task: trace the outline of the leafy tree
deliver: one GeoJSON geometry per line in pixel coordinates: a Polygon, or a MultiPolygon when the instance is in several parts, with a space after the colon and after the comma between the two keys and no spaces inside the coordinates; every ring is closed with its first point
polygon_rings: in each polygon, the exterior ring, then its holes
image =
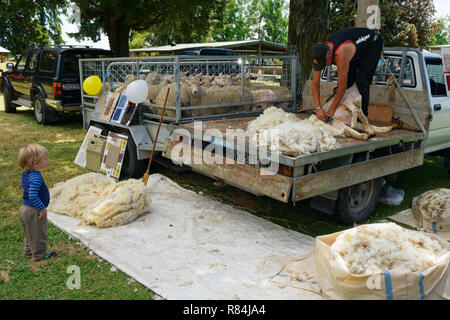
{"type": "Polygon", "coordinates": [[[249,3],[249,0],[238,0],[234,1],[228,1],[224,10],[224,16],[222,21],[218,21],[212,26],[211,35],[212,39],[219,41],[229,41],[246,40],[252,37],[251,26],[256,22],[255,15],[251,13],[248,7],[249,3]]]}
{"type": "Polygon", "coordinates": [[[42,0],[38,2],[31,0],[0,0],[0,45],[8,49],[14,54],[19,54],[31,45],[35,45],[55,43],[56,44],[62,43],[61,30],[61,20],[59,17],[60,11],[63,7],[66,1],[50,0],[42,0]]]}
{"type": "Polygon", "coordinates": [[[396,0],[380,0],[382,34],[385,46],[394,46],[399,45],[426,48],[432,44],[437,24],[434,18],[435,10],[433,0],[410,0],[406,1],[396,0]]]}
{"type": "Polygon", "coordinates": [[[146,45],[166,45],[172,42],[179,43],[202,42],[207,40],[210,27],[213,22],[218,19],[221,19],[223,14],[222,6],[225,5],[225,2],[219,2],[219,6],[214,5],[215,1],[203,1],[204,3],[197,6],[193,5],[189,10],[189,14],[181,14],[175,19],[167,19],[158,24],[151,27],[142,32],[139,36],[137,32],[132,32],[132,44],[135,45],[134,39],[143,38],[146,45]]]}
{"type": "Polygon", "coordinates": [[[345,0],[331,0],[330,3],[330,34],[341,29],[345,28],[354,27],[355,23],[357,8],[357,4],[356,6],[357,1],[345,0]]]}
{"type": "Polygon", "coordinates": [[[285,5],[285,0],[262,0],[261,2],[262,8],[261,13],[262,19],[264,22],[264,33],[261,38],[267,40],[279,43],[287,44],[287,40],[288,18],[284,17],[283,12],[285,5]]]}
{"type": "Polygon", "coordinates": [[[445,45],[450,43],[450,16],[447,16],[447,17],[443,19],[439,19],[438,22],[435,34],[434,35],[433,45],[445,45]]]}
{"type": "Polygon", "coordinates": [[[180,31],[192,39],[196,38],[201,32],[209,30],[209,26],[213,19],[221,19],[220,15],[223,11],[225,0],[117,0],[113,1],[103,0],[72,0],[81,10],[81,24],[79,32],[71,35],[77,39],[90,38],[95,41],[99,41],[101,31],[105,32],[108,36],[111,49],[119,56],[129,56],[130,31],[148,31],[154,41],[165,44],[169,41],[177,41],[180,31]]]}
{"type": "MultiPolygon", "coordinates": [[[[433,43],[435,31],[438,25],[433,17],[435,12],[433,0],[379,0],[379,4],[381,13],[381,33],[383,37],[385,46],[402,46],[421,47],[425,48],[433,43]]],[[[330,34],[342,28],[342,16],[344,4],[346,4],[345,17],[345,27],[350,27],[354,26],[356,16],[357,2],[345,0],[331,0],[330,34]]]]}
{"type": "Polygon", "coordinates": [[[250,0],[248,6],[249,16],[249,20],[252,26],[250,34],[257,39],[266,40],[280,43],[287,44],[287,30],[289,21],[287,17],[283,14],[283,10],[288,8],[289,1],[281,0],[250,0]]]}

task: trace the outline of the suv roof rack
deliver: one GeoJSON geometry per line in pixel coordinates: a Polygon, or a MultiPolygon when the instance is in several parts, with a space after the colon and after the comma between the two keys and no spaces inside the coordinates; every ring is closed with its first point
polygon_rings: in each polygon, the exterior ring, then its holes
{"type": "Polygon", "coordinates": [[[92,48],[92,46],[82,45],[77,45],[59,44],[43,44],[39,47],[44,48],[44,47],[59,48],[92,48]]]}

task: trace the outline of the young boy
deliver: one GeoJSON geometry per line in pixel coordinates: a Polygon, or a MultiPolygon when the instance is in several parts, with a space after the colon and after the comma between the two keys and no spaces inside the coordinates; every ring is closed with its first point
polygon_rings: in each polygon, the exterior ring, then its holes
{"type": "Polygon", "coordinates": [[[46,244],[47,238],[47,212],[46,208],[50,201],[50,196],[49,191],[39,171],[48,167],[48,150],[44,147],[38,144],[30,144],[20,149],[18,159],[19,165],[23,171],[21,181],[21,186],[23,190],[23,204],[19,211],[19,215],[21,223],[25,236],[25,241],[24,254],[31,257],[35,261],[52,258],[58,255],[54,252],[47,252],[46,244]]]}

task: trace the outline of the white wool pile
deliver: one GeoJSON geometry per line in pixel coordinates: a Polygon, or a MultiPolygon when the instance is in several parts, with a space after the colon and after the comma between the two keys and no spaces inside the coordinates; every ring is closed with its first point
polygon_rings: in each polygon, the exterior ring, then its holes
{"type": "Polygon", "coordinates": [[[48,210],[54,213],[66,215],[72,217],[81,219],[83,214],[91,203],[99,198],[104,189],[115,183],[114,179],[99,173],[91,172],[70,179],[64,182],[56,183],[50,190],[50,203],[48,207],[48,210]]]}
{"type": "Polygon", "coordinates": [[[320,152],[338,148],[339,144],[333,136],[342,135],[342,132],[321,121],[317,121],[317,117],[313,115],[308,119],[302,120],[297,118],[294,114],[285,112],[282,108],[270,107],[264,111],[264,113],[254,120],[250,122],[247,129],[256,132],[253,136],[253,141],[257,146],[264,147],[269,147],[270,151],[275,152],[297,152],[301,154],[310,154],[314,152],[320,152]]]}
{"type": "Polygon", "coordinates": [[[281,123],[289,122],[293,122],[299,120],[294,114],[285,112],[283,109],[272,106],[266,109],[259,117],[252,121],[248,125],[248,129],[251,130],[269,129],[281,123]]]}
{"type": "Polygon", "coordinates": [[[421,232],[408,230],[399,226],[394,223],[379,223],[359,226],[345,231],[337,237],[331,248],[332,252],[339,254],[343,259],[350,272],[356,274],[372,274],[382,272],[382,270],[396,271],[405,273],[410,272],[421,272],[435,263],[442,256],[449,251],[429,235],[421,232]]]}
{"type": "Polygon", "coordinates": [[[62,214],[81,219],[81,223],[85,225],[94,225],[98,227],[106,227],[117,226],[129,223],[144,213],[148,212],[151,202],[148,190],[142,181],[134,179],[118,182],[111,178],[99,173],[95,173],[91,172],[68,180],[65,182],[58,183],[50,190],[51,200],[48,210],[54,213],[62,214]]]}
{"type": "Polygon", "coordinates": [[[430,217],[432,222],[436,222],[443,214],[447,216],[450,214],[450,210],[446,210],[448,205],[450,208],[450,190],[446,189],[439,189],[424,193],[419,202],[419,207],[422,212],[426,212],[430,217]]]}
{"type": "Polygon", "coordinates": [[[148,190],[142,181],[134,179],[127,180],[115,183],[107,187],[100,195],[99,200],[88,207],[82,217],[82,223],[89,225],[95,225],[98,227],[106,227],[117,226],[127,224],[133,221],[139,216],[149,211],[151,201],[148,190]]]}

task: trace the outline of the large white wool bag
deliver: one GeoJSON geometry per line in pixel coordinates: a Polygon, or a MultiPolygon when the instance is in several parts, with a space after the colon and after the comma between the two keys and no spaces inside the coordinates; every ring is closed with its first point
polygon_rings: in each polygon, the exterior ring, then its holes
{"type": "Polygon", "coordinates": [[[418,223],[418,227],[424,229],[424,231],[437,234],[440,232],[450,232],[450,189],[440,188],[439,189],[431,190],[421,194],[421,195],[414,199],[412,203],[412,212],[418,223]]]}
{"type": "Polygon", "coordinates": [[[450,243],[432,234],[409,230],[392,223],[378,223],[363,225],[344,231],[328,235],[316,237],[316,262],[317,278],[324,296],[329,299],[348,300],[387,300],[450,299],[450,272],[448,266],[450,262],[450,243]]]}

